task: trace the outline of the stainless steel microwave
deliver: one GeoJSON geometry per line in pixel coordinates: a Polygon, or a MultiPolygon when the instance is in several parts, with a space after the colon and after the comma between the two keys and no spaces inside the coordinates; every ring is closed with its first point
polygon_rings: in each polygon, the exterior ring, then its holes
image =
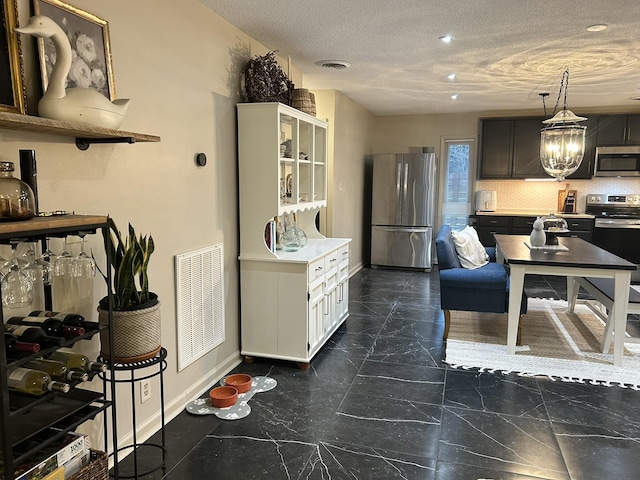
{"type": "Polygon", "coordinates": [[[635,177],[640,176],[640,146],[613,146],[609,147],[597,147],[594,170],[594,176],[599,177],[635,177]]]}

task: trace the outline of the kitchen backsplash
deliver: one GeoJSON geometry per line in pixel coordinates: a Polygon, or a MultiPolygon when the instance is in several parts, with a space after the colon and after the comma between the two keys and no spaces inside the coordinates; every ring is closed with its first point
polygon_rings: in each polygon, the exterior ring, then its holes
{"type": "Polygon", "coordinates": [[[640,193],[640,179],[630,178],[595,178],[591,180],[568,180],[564,182],[548,181],[500,180],[479,180],[475,182],[475,191],[482,190],[495,190],[497,194],[497,210],[509,210],[513,209],[538,211],[543,209],[554,213],[557,209],[558,190],[564,190],[568,183],[569,189],[577,190],[577,213],[585,213],[586,194],[595,193],[627,194],[640,193]]]}

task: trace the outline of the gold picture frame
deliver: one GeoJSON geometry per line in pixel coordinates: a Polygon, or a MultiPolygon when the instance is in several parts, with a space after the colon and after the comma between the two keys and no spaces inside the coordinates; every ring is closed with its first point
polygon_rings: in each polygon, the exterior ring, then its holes
{"type": "MultiPolygon", "coordinates": [[[[72,49],[76,52],[67,80],[67,88],[80,87],[86,87],[95,89],[112,101],[116,99],[108,22],[94,15],[59,0],[33,0],[34,14],[47,16],[56,22],[65,32],[70,41],[72,49]]],[[[38,49],[43,90],[47,90],[49,77],[55,61],[55,49],[51,40],[38,38],[38,49]]]]}
{"type": "Polygon", "coordinates": [[[5,112],[25,114],[26,110],[26,102],[24,84],[24,70],[22,60],[20,37],[12,30],[18,26],[17,5],[16,0],[0,0],[1,11],[0,16],[2,20],[0,31],[0,111],[5,112]]]}

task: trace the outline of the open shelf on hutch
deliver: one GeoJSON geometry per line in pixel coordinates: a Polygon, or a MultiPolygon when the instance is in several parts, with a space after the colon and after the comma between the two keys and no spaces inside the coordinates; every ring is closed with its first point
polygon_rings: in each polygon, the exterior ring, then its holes
{"type": "Polygon", "coordinates": [[[123,143],[150,142],[159,142],[161,138],[157,136],[112,129],[108,129],[86,124],[68,122],[27,115],[4,112],[0,112],[0,128],[70,137],[75,138],[78,149],[85,150],[93,143],[123,143]]]}

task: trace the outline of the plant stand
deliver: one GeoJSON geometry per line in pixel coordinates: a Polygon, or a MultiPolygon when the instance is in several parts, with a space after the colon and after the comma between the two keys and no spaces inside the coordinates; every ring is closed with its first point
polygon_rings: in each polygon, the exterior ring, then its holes
{"type": "MultiPolygon", "coordinates": [[[[163,373],[167,367],[167,350],[163,347],[155,357],[137,362],[124,364],[116,363],[112,365],[113,374],[109,369],[103,375],[106,382],[130,383],[132,422],[132,427],[133,442],[128,445],[118,448],[118,452],[128,449],[133,449],[132,454],[133,458],[132,462],[124,458],[118,466],[119,478],[140,478],[162,469],[163,477],[166,472],[166,458],[164,396],[164,388],[163,373]],[[135,389],[136,383],[159,375],[160,387],[161,437],[161,444],[149,443],[139,444],[137,440],[136,421],[136,400],[135,389]],[[149,467],[144,471],[139,471],[139,464],[138,450],[143,448],[159,449],[161,453],[161,461],[156,467],[149,467]],[[116,372],[129,372],[125,378],[116,378],[116,372]],[[144,370],[154,366],[158,366],[157,371],[145,372],[144,370]],[[129,473],[130,462],[133,471],[129,473]]],[[[99,360],[108,363],[108,361],[102,358],[99,360]]],[[[149,458],[148,454],[143,458],[149,458]]]]}

